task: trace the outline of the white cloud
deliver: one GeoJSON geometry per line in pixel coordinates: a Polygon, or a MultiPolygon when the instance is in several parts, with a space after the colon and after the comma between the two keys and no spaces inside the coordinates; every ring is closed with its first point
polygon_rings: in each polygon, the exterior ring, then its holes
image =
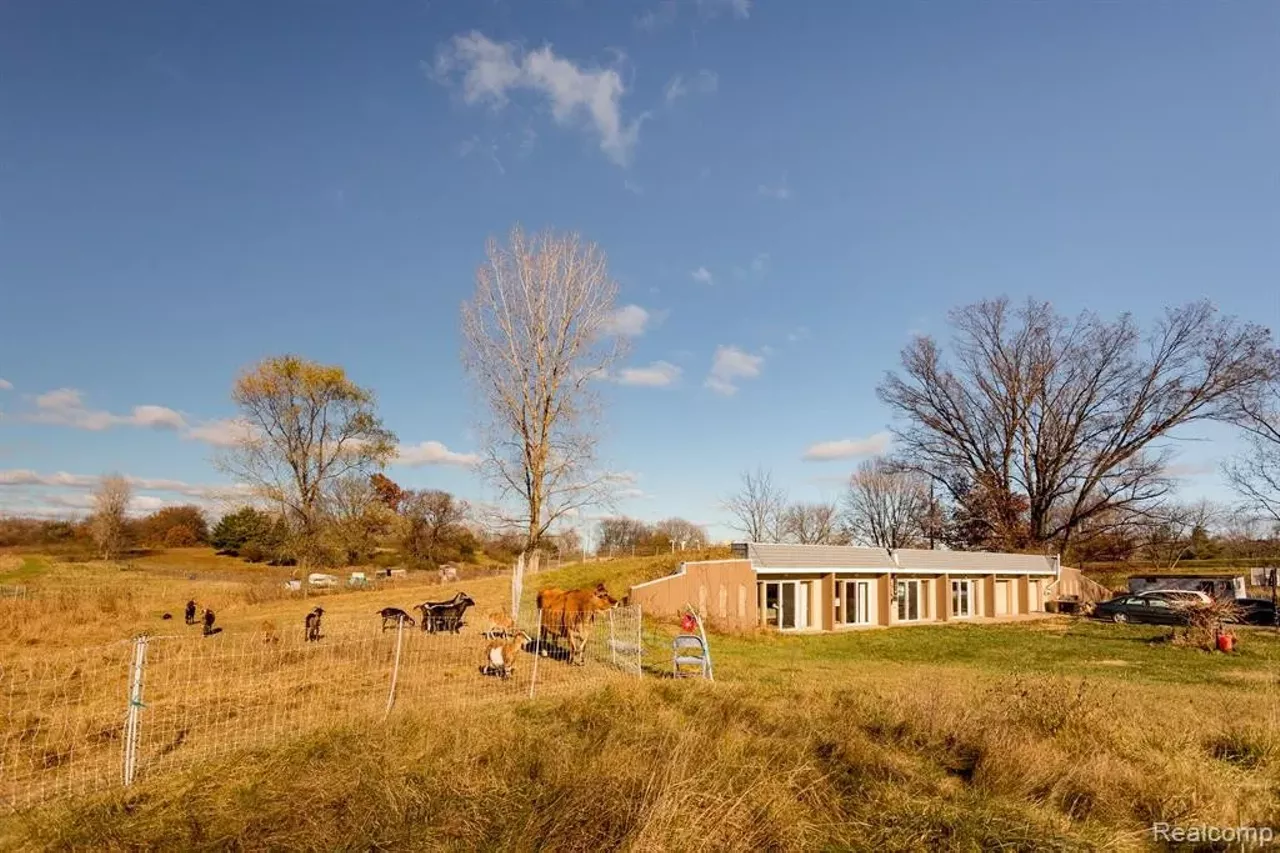
{"type": "Polygon", "coordinates": [[[604,329],[606,334],[630,337],[637,337],[644,334],[651,319],[651,313],[638,305],[630,304],[617,309],[605,320],[604,329]]]}
{"type": "Polygon", "coordinates": [[[632,21],[637,28],[650,32],[655,31],[674,22],[678,15],[678,5],[676,0],[661,0],[654,9],[647,10],[632,21]]]}
{"type": "Polygon", "coordinates": [[[443,443],[436,441],[427,441],[414,445],[399,445],[395,464],[413,467],[427,465],[454,465],[468,467],[478,464],[480,460],[478,455],[459,453],[449,450],[443,443]]]}
{"type": "Polygon", "coordinates": [[[723,13],[730,13],[734,18],[745,19],[749,18],[752,7],[752,0],[696,0],[699,11],[704,17],[713,18],[723,13]]]}
{"type": "MultiPolygon", "coordinates": [[[[92,491],[100,481],[100,476],[64,472],[42,473],[27,469],[0,470],[0,510],[23,516],[55,518],[81,514],[92,509],[92,491]]],[[[176,480],[125,476],[135,492],[128,507],[131,514],[147,513],[166,506],[193,504],[216,514],[231,504],[249,500],[253,493],[251,488],[244,484],[222,485],[192,484],[176,480]],[[137,492],[155,492],[172,497],[143,494],[137,492]]]]}
{"type": "Polygon", "coordinates": [[[121,425],[163,429],[183,429],[187,422],[180,413],[167,407],[152,405],[135,406],[130,415],[117,415],[104,410],[89,409],[84,403],[82,392],[75,389],[63,388],[40,394],[35,399],[35,411],[24,414],[22,418],[28,422],[64,426],[93,431],[99,431],[121,425]]]}
{"type": "Polygon", "coordinates": [[[624,368],[618,371],[614,379],[618,384],[631,386],[650,387],[666,387],[677,381],[682,375],[682,369],[678,366],[665,361],[656,361],[647,366],[624,368]]]}
{"type": "Polygon", "coordinates": [[[235,418],[207,422],[190,428],[184,434],[187,438],[205,442],[216,447],[233,447],[253,438],[254,430],[251,424],[246,421],[235,418]]]}
{"type": "Polygon", "coordinates": [[[802,326],[798,327],[787,335],[787,341],[793,343],[808,339],[810,337],[811,333],[808,327],[802,326]]]}
{"type": "Polygon", "coordinates": [[[729,345],[722,345],[716,348],[710,373],[703,385],[715,392],[726,396],[735,394],[737,390],[736,380],[758,377],[765,359],[763,355],[753,355],[735,346],[729,345]]]}
{"type": "Polygon", "coordinates": [[[11,382],[4,379],[0,377],[0,390],[12,390],[14,386],[11,382]]]}
{"type": "Polygon", "coordinates": [[[704,266],[700,266],[691,273],[692,279],[697,282],[708,285],[713,284],[714,279],[712,273],[704,266]]]}
{"type": "Polygon", "coordinates": [[[677,100],[690,94],[705,95],[714,94],[718,89],[718,76],[714,71],[703,69],[688,79],[679,74],[672,77],[665,88],[664,97],[667,104],[672,104],[677,100]]]}
{"type": "Polygon", "coordinates": [[[643,188],[639,185],[628,179],[629,180],[624,180],[623,185],[625,190],[635,195],[640,196],[644,194],[643,188]]]}
{"type": "Polygon", "coordinates": [[[751,263],[751,268],[752,272],[758,275],[763,275],[768,271],[770,259],[769,253],[758,253],[751,263]]]}
{"type": "Polygon", "coordinates": [[[448,83],[457,71],[462,73],[461,86],[463,100],[470,104],[488,102],[497,110],[505,105],[511,92],[517,90],[531,91],[548,99],[554,121],[562,125],[585,124],[598,136],[600,148],[613,163],[624,166],[630,161],[643,117],[627,122],[622,118],[621,99],[627,90],[617,69],[585,68],[555,54],[550,44],[529,53],[512,42],[495,43],[477,30],[467,34],[457,35],[438,50],[434,70],[435,77],[448,83]]]}
{"type": "Polygon", "coordinates": [[[785,172],[779,184],[775,185],[770,185],[762,184],[758,185],[757,192],[760,196],[781,201],[790,199],[793,196],[785,172]]]}
{"type": "Polygon", "coordinates": [[[815,443],[806,449],[802,458],[806,461],[825,461],[846,459],[855,457],[880,455],[886,451],[891,441],[891,435],[887,432],[879,432],[865,438],[845,439],[815,443]]]}

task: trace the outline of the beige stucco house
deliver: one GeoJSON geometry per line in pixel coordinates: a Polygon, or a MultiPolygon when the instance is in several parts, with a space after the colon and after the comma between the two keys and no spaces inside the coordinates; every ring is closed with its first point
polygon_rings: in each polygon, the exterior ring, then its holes
{"type": "Polygon", "coordinates": [[[728,628],[769,627],[784,631],[813,631],[993,618],[1041,612],[1061,569],[1057,556],[862,547],[743,543],[734,545],[734,559],[684,563],[675,574],[631,587],[630,600],[648,612],[658,614],[676,613],[689,604],[696,606],[709,620],[728,628]]]}

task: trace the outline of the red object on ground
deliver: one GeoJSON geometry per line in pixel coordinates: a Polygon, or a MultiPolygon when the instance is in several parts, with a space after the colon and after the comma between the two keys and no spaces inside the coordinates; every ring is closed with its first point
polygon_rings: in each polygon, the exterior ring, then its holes
{"type": "Polygon", "coordinates": [[[1234,647],[1235,636],[1225,633],[1220,633],[1217,637],[1217,647],[1219,651],[1226,652],[1232,652],[1234,647]]]}
{"type": "Polygon", "coordinates": [[[681,626],[682,631],[689,633],[693,633],[697,628],[697,623],[695,618],[691,613],[687,613],[682,617],[681,626]]]}

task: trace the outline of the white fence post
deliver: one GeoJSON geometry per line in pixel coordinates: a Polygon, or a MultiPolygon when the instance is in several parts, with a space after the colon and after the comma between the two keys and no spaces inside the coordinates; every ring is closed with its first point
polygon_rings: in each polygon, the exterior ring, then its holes
{"type": "Polygon", "coordinates": [[[404,618],[400,616],[397,620],[397,628],[395,652],[394,656],[393,669],[384,717],[384,720],[388,717],[394,704],[398,677],[398,673],[401,655],[403,629],[404,623],[404,618]]]}
{"type": "Polygon", "coordinates": [[[541,654],[542,630],[541,632],[542,618],[542,611],[540,607],[537,611],[538,616],[535,631],[533,662],[531,670],[531,680],[529,692],[529,698],[534,698],[536,685],[539,661],[541,654]]]}
{"type": "Polygon", "coordinates": [[[611,665],[616,668],[618,664],[617,658],[616,642],[614,620],[614,612],[612,608],[607,611],[608,615],[609,629],[609,646],[611,654],[611,665]]]}
{"type": "Polygon", "coordinates": [[[636,632],[636,652],[637,676],[643,678],[643,645],[642,612],[641,608],[638,604],[635,606],[636,632]]]}
{"type": "Polygon", "coordinates": [[[135,639],[124,737],[123,782],[124,786],[132,785],[135,777],[137,765],[138,742],[140,729],[140,711],[143,707],[143,691],[144,675],[148,637],[144,635],[135,639]]]}

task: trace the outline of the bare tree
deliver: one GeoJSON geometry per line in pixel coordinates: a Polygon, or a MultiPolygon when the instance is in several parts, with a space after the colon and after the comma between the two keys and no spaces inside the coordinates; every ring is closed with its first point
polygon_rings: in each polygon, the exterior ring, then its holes
{"type": "Polygon", "coordinates": [[[1172,569],[1192,551],[1197,532],[1204,537],[1223,517],[1221,509],[1211,501],[1203,499],[1192,503],[1167,502],[1146,512],[1133,523],[1141,530],[1140,541],[1141,550],[1146,559],[1159,568],[1172,569]]]}
{"type": "Polygon", "coordinates": [[[758,467],[755,472],[745,471],[741,476],[741,489],[724,500],[723,507],[734,517],[735,523],[731,526],[753,542],[776,542],[782,540],[782,520],[787,501],[785,493],[774,484],[771,473],[758,467]]]}
{"type": "Polygon", "coordinates": [[[1276,356],[1268,329],[1221,316],[1205,301],[1167,310],[1145,337],[1128,314],[1107,322],[1086,311],[1072,320],[1056,313],[1048,303],[1031,301],[1016,309],[1001,298],[952,311],[954,367],[949,366],[937,341],[920,336],[902,352],[903,374],[891,373],[878,388],[879,396],[897,415],[896,440],[899,462],[932,478],[955,503],[963,504],[965,484],[981,483],[985,507],[1014,507],[1025,501],[1026,511],[985,520],[993,526],[1023,525],[1024,530],[1000,530],[999,541],[1026,541],[1029,547],[1067,547],[1082,523],[1111,509],[1138,509],[1158,503],[1171,489],[1166,467],[1170,454],[1166,441],[1176,429],[1202,420],[1232,418],[1238,399],[1251,399],[1276,371],[1276,356]]]}
{"type": "Polygon", "coordinates": [[[704,546],[708,540],[707,532],[704,527],[678,517],[673,517],[656,522],[653,526],[656,534],[666,539],[668,543],[672,543],[681,548],[696,548],[704,546]]]}
{"type": "Polygon", "coordinates": [[[598,406],[590,382],[605,373],[620,353],[621,342],[609,329],[618,286],[608,275],[605,254],[595,245],[570,234],[543,233],[530,238],[517,226],[505,247],[490,239],[485,263],[477,270],[475,294],[462,307],[463,363],[488,412],[480,427],[484,438],[484,472],[505,500],[514,498],[519,507],[511,521],[521,527],[523,542],[518,572],[527,558],[536,572],[538,544],[557,521],[586,507],[607,503],[616,480],[597,468],[598,406]]]}
{"type": "Polygon", "coordinates": [[[245,426],[237,446],[217,460],[223,469],[252,486],[263,497],[279,507],[297,541],[299,556],[304,563],[315,558],[324,518],[324,497],[328,486],[350,474],[367,475],[380,468],[395,455],[395,436],[384,427],[374,411],[374,393],[351,382],[341,367],[323,365],[289,355],[266,359],[243,373],[234,384],[233,395],[245,426]]]}
{"type": "Polygon", "coordinates": [[[844,500],[844,520],[852,538],[861,543],[889,549],[895,549],[918,546],[924,541],[930,506],[928,479],[917,473],[898,469],[884,460],[875,459],[863,462],[851,478],[844,500]]]}
{"type": "Polygon", "coordinates": [[[786,506],[782,513],[780,524],[783,539],[798,544],[823,544],[830,545],[847,544],[847,537],[841,526],[839,509],[835,504],[822,502],[812,503],[799,502],[786,506]]]}
{"type": "Polygon", "coordinates": [[[111,560],[118,556],[127,544],[127,510],[132,497],[132,488],[127,480],[119,474],[111,474],[102,476],[92,495],[93,511],[90,521],[91,534],[103,560],[111,560]]]}
{"type": "Polygon", "coordinates": [[[1245,430],[1247,444],[1246,449],[1227,462],[1224,469],[1228,480],[1244,502],[1246,512],[1266,517],[1280,524],[1280,383],[1271,383],[1266,393],[1254,398],[1243,396],[1236,403],[1235,422],[1245,430]]]}
{"type": "Polygon", "coordinates": [[[450,538],[458,535],[469,515],[470,508],[467,502],[456,498],[448,492],[438,490],[406,491],[401,502],[401,513],[404,525],[402,544],[405,551],[416,559],[434,563],[438,561],[444,546],[450,538]]]}
{"type": "Polygon", "coordinates": [[[326,539],[342,554],[349,565],[354,565],[370,559],[376,550],[379,538],[390,529],[395,514],[383,500],[371,479],[363,474],[351,473],[328,484],[324,497],[326,539]]]}

